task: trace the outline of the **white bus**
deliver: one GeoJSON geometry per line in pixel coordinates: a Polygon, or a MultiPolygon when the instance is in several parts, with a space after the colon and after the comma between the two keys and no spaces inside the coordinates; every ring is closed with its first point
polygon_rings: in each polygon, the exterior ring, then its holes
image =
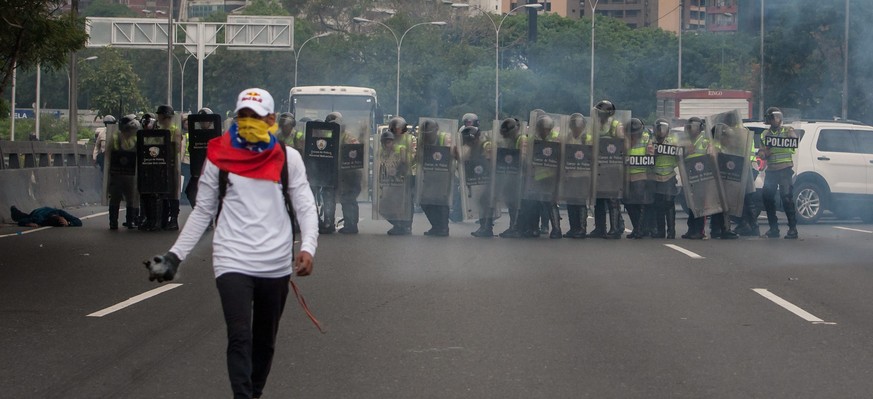
{"type": "Polygon", "coordinates": [[[369,161],[365,166],[366,172],[363,183],[362,191],[358,199],[365,202],[370,199],[372,176],[370,176],[372,160],[372,138],[376,131],[377,124],[382,123],[382,113],[377,100],[376,90],[370,88],[346,86],[302,86],[291,88],[289,98],[289,111],[293,113],[298,123],[298,130],[303,128],[301,121],[324,120],[327,115],[332,112],[338,112],[342,114],[346,131],[352,133],[360,139],[365,145],[366,156],[369,161]]]}

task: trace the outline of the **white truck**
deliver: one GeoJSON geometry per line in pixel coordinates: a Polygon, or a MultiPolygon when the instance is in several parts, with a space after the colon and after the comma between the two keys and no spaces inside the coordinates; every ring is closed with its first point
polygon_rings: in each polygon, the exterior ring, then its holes
{"type": "Polygon", "coordinates": [[[748,119],[752,113],[752,101],[753,95],[751,91],[735,90],[687,89],[671,89],[667,90],[659,90],[656,95],[657,99],[657,116],[671,121],[680,120],[686,120],[691,117],[703,117],[737,109],[742,119],[748,119]]]}

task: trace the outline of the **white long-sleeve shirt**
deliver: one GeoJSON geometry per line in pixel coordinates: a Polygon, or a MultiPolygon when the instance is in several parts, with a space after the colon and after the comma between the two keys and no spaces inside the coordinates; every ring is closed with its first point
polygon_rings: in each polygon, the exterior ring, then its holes
{"type": "MultiPolygon", "coordinates": [[[[249,178],[229,173],[227,189],[213,238],[213,265],[216,278],[224,273],[235,272],[256,277],[275,278],[293,274],[292,254],[293,236],[290,218],[286,212],[280,182],[249,178]]],[[[187,220],[175,244],[170,250],[183,261],[194,247],[214,217],[218,207],[219,169],[207,159],[204,164],[198,187],[196,206],[187,220]]],[[[305,167],[299,153],[290,147],[286,147],[289,178],[288,189],[301,231],[301,250],[315,256],[318,234],[318,222],[315,202],[306,175],[305,167]]]]}

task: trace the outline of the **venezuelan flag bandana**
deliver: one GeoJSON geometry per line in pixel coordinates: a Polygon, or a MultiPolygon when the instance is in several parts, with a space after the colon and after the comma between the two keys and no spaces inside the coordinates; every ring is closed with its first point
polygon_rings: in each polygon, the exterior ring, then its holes
{"type": "Polygon", "coordinates": [[[225,134],[209,141],[207,149],[207,158],[220,169],[242,176],[250,178],[268,180],[276,182],[280,180],[282,167],[286,157],[275,136],[269,133],[269,142],[263,141],[252,143],[246,141],[238,132],[238,126],[235,122],[225,134]]]}

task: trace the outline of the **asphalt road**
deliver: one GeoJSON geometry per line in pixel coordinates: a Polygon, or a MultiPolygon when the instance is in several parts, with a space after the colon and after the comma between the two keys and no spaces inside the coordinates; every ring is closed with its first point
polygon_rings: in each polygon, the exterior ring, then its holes
{"type": "MultiPolygon", "coordinates": [[[[680,240],[520,240],[471,238],[474,223],[453,224],[450,238],[422,237],[427,221],[418,213],[413,236],[386,237],[387,222],[364,220],[358,236],[321,236],[313,275],[299,281],[307,302],[328,332],[319,334],[291,297],[280,330],[276,358],[264,398],[868,398],[873,396],[873,261],[873,225],[838,220],[800,227],[801,239],[680,240]]],[[[168,250],[177,234],[169,232],[108,231],[105,214],[96,216],[80,228],[52,228],[15,235],[19,228],[0,227],[0,397],[67,398],[208,398],[231,397],[224,364],[225,331],[210,261],[210,233],[184,264],[175,285],[149,283],[141,261],[168,250]],[[116,305],[150,290],[155,295],[120,309],[116,305]]],[[[106,208],[76,209],[78,216],[99,212],[106,208]]],[[[676,229],[684,233],[684,218],[676,229]]]]}

